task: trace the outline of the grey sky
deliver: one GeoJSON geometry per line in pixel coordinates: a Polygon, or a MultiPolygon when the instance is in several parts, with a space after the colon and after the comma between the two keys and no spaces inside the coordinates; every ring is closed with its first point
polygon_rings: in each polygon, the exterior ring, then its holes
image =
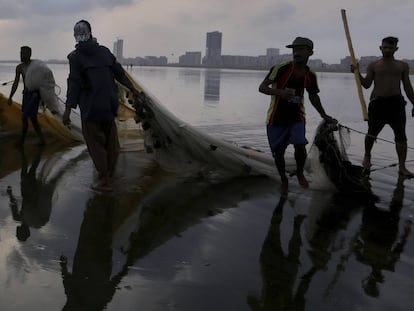
{"type": "Polygon", "coordinates": [[[391,34],[400,38],[400,44],[396,57],[414,59],[414,41],[412,37],[414,4],[413,0],[346,0],[342,1],[336,0],[212,0],[208,1],[194,0],[22,0],[7,1],[0,0],[0,37],[2,44],[0,59],[17,59],[20,45],[30,45],[33,49],[33,57],[43,59],[64,59],[74,46],[74,41],[72,31],[74,23],[80,19],[87,19],[92,24],[93,32],[99,42],[111,48],[117,37],[124,39],[124,57],[153,55],[157,56],[166,55],[172,62],[187,51],[201,51],[204,56],[206,32],[218,30],[223,33],[222,54],[255,56],[265,54],[266,47],[280,48],[282,54],[291,52],[284,47],[297,36],[307,36],[315,42],[315,52],[313,58],[319,58],[329,63],[336,63],[349,54],[340,12],[341,8],[346,9],[350,29],[356,56],[379,55],[378,47],[382,38],[391,34]]]}

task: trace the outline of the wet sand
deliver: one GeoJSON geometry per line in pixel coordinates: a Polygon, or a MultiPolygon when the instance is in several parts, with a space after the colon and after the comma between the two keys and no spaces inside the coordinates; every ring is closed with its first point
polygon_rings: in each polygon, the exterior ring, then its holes
{"type": "Polygon", "coordinates": [[[373,171],[371,178],[372,191],[379,198],[374,202],[371,198],[343,196],[328,191],[302,190],[293,177],[288,197],[279,196],[277,180],[265,177],[248,177],[213,181],[195,176],[182,176],[161,170],[149,156],[141,152],[123,152],[119,157],[113,193],[100,193],[88,189],[96,174],[84,145],[69,145],[49,141],[43,148],[36,145],[36,139],[29,140],[23,149],[14,147],[15,136],[2,134],[0,139],[0,307],[2,311],[29,310],[238,310],[408,310],[414,291],[414,252],[412,219],[414,212],[414,180],[399,179],[394,166],[373,171]]]}

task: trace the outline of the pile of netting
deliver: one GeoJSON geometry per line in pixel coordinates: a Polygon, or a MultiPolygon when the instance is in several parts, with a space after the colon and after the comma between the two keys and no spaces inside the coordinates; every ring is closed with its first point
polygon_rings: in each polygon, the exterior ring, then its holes
{"type": "Polygon", "coordinates": [[[197,173],[205,175],[219,174],[236,176],[245,175],[265,175],[273,177],[278,177],[274,162],[270,154],[253,149],[241,147],[236,144],[213,137],[180,120],[160,104],[146,89],[133,104],[136,111],[136,121],[141,122],[144,133],[144,144],[148,153],[153,153],[156,160],[165,168],[181,172],[197,173]]]}
{"type": "Polygon", "coordinates": [[[316,130],[316,134],[314,140],[314,145],[318,148],[319,152],[318,160],[325,173],[341,194],[342,193],[371,193],[370,186],[365,175],[364,175],[362,166],[354,165],[349,161],[346,150],[347,150],[350,144],[350,130],[338,124],[333,124],[322,121],[316,130]]]}
{"type": "MultiPolygon", "coordinates": [[[[271,154],[240,146],[236,144],[218,139],[200,131],[180,120],[165,108],[147,91],[133,81],[138,89],[142,91],[140,97],[131,103],[136,112],[136,122],[140,122],[144,131],[144,144],[148,153],[153,153],[156,161],[165,168],[182,172],[212,173],[211,172],[236,176],[249,175],[264,175],[277,179],[278,175],[273,158],[271,154]]],[[[362,173],[362,167],[354,165],[348,160],[346,150],[350,143],[349,132],[335,124],[330,124],[322,121],[316,132],[314,143],[318,150],[318,165],[316,170],[322,171],[330,183],[340,192],[370,192],[369,187],[366,183],[362,173]]],[[[294,161],[290,164],[286,158],[286,168],[296,167],[294,161]]]]}
{"type": "Polygon", "coordinates": [[[58,98],[55,91],[56,84],[52,70],[47,66],[47,64],[40,60],[32,60],[29,65],[26,72],[25,77],[25,85],[28,90],[33,91],[37,90],[40,92],[40,96],[43,103],[53,114],[61,114],[63,110],[63,106],[59,105],[58,98]]]}

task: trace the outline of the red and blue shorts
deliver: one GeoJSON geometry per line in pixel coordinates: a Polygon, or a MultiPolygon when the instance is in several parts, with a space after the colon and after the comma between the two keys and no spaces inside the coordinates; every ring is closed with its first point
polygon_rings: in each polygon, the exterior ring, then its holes
{"type": "Polygon", "coordinates": [[[284,155],[285,151],[289,144],[298,145],[306,145],[308,142],[305,136],[305,121],[299,121],[290,125],[267,125],[267,135],[269,144],[273,157],[278,156],[284,155]]]}

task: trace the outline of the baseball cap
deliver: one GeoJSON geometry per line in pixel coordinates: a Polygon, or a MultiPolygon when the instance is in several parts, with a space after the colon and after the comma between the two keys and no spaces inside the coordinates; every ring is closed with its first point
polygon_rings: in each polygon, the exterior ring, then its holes
{"type": "Polygon", "coordinates": [[[296,37],[292,43],[292,44],[285,46],[288,48],[293,48],[295,46],[306,46],[310,48],[311,49],[313,49],[313,43],[310,39],[303,37],[296,37]]]}

